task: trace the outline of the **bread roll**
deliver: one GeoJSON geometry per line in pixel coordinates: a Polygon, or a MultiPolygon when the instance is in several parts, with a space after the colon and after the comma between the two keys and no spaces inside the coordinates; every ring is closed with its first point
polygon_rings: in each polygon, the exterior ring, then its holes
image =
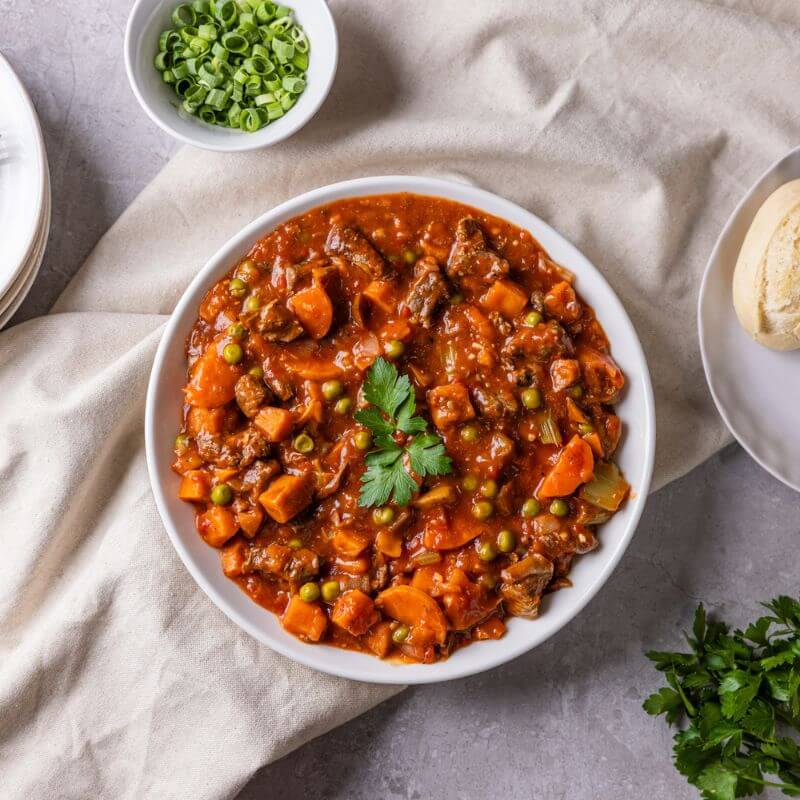
{"type": "Polygon", "coordinates": [[[735,268],[733,280],[733,299],[736,312],[741,325],[759,343],[776,350],[800,349],[800,179],[782,185],[767,199],[756,214],[744,240],[735,268]]]}

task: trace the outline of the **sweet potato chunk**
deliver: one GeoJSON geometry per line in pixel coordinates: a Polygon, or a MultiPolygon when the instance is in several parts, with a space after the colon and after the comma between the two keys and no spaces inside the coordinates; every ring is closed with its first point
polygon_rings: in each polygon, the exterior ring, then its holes
{"type": "Polygon", "coordinates": [[[352,589],[339,596],[335,602],[331,614],[331,620],[337,625],[355,636],[360,636],[367,632],[372,625],[379,621],[381,615],[375,610],[375,605],[371,598],[358,589],[352,589]]]}
{"type": "Polygon", "coordinates": [[[538,494],[542,498],[567,496],[573,493],[581,483],[586,483],[592,479],[594,467],[594,458],[591,446],[578,435],[574,435],[560,453],[557,461],[540,486],[538,494]]]}
{"type": "Polygon", "coordinates": [[[237,533],[239,527],[234,514],[228,509],[222,506],[213,506],[197,517],[197,528],[207,543],[215,547],[220,547],[237,533]]]}
{"type": "Polygon", "coordinates": [[[228,339],[223,337],[213,341],[192,367],[190,380],[185,390],[187,403],[192,406],[203,408],[213,408],[222,406],[234,399],[236,382],[242,373],[241,366],[228,364],[224,359],[221,352],[228,339]]]}
{"type": "Polygon", "coordinates": [[[247,552],[247,545],[241,539],[237,539],[223,547],[221,554],[221,562],[223,571],[226,576],[230,578],[239,577],[245,574],[245,567],[247,552]]]}
{"type": "Polygon", "coordinates": [[[306,603],[297,595],[293,595],[287,606],[281,619],[284,629],[301,639],[313,642],[319,641],[324,634],[327,626],[327,618],[319,603],[306,603]]]}
{"type": "Polygon", "coordinates": [[[342,528],[335,533],[332,543],[337,554],[349,559],[355,558],[361,554],[369,544],[369,539],[366,535],[353,530],[342,528]]]}
{"type": "Polygon", "coordinates": [[[433,421],[438,428],[442,429],[455,424],[475,418],[475,412],[470,400],[467,388],[464,384],[458,382],[439,386],[427,392],[428,403],[433,421]]]}
{"type": "Polygon", "coordinates": [[[403,538],[400,532],[383,529],[376,535],[375,545],[376,549],[383,554],[393,558],[398,558],[402,554],[403,538]]]}
{"type": "Polygon", "coordinates": [[[507,319],[513,319],[519,315],[528,303],[528,296],[522,287],[512,281],[499,280],[493,283],[481,299],[481,305],[489,311],[494,311],[499,313],[507,319]]]}
{"type": "Polygon", "coordinates": [[[286,523],[308,506],[312,499],[313,487],[313,482],[308,475],[297,476],[287,475],[282,475],[272,481],[267,488],[259,497],[259,501],[270,516],[279,523],[286,523]]]}
{"type": "Polygon", "coordinates": [[[200,433],[205,433],[213,435],[217,435],[222,433],[224,428],[226,413],[224,408],[204,408],[194,407],[189,410],[187,418],[187,426],[189,434],[194,438],[200,433]]]}
{"type": "Polygon", "coordinates": [[[571,285],[567,281],[562,281],[551,287],[544,299],[544,306],[549,316],[554,317],[563,322],[570,323],[575,321],[581,316],[582,308],[571,285]]]}
{"type": "Polygon", "coordinates": [[[254,418],[254,425],[263,435],[266,440],[271,443],[278,443],[288,438],[292,432],[293,424],[293,419],[291,414],[287,409],[269,406],[261,409],[254,418]]]}
{"type": "Polygon", "coordinates": [[[447,632],[447,621],[443,612],[435,600],[421,590],[409,585],[399,585],[390,587],[379,594],[376,600],[376,606],[388,616],[409,625],[414,629],[421,628],[429,630],[433,635],[436,642],[444,644],[447,632]]]}
{"type": "Polygon", "coordinates": [[[329,296],[322,286],[314,285],[295,294],[290,301],[291,308],[299,320],[308,335],[315,339],[321,339],[329,332],[333,318],[333,307],[329,296]]]}
{"type": "Polygon", "coordinates": [[[184,475],[181,480],[178,494],[179,498],[188,502],[199,502],[207,499],[210,491],[210,484],[208,476],[206,472],[202,470],[192,470],[184,475]]]}
{"type": "Polygon", "coordinates": [[[372,626],[368,632],[364,635],[363,640],[367,647],[376,655],[380,658],[385,658],[391,649],[392,643],[391,636],[392,634],[391,623],[387,621],[383,621],[372,626]]]}
{"type": "Polygon", "coordinates": [[[237,513],[237,520],[242,530],[247,536],[251,538],[257,534],[260,528],[264,518],[264,511],[260,508],[256,506],[254,507],[249,507],[237,513]]]}

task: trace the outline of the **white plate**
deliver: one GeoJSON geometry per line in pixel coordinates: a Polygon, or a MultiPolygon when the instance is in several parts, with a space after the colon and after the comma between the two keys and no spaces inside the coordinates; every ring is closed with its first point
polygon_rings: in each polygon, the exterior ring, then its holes
{"type": "Polygon", "coordinates": [[[769,168],[742,199],[723,229],[708,262],[701,286],[698,304],[698,329],[703,365],[710,390],[722,418],[741,445],[762,467],[796,491],[800,490],[800,350],[780,352],[771,350],[756,343],[740,326],[733,307],[732,282],[734,269],[743,240],[758,209],[772,192],[786,182],[800,178],[800,148],[796,148],[769,168]]]}
{"type": "Polygon", "coordinates": [[[5,294],[26,266],[39,233],[46,188],[46,161],[43,140],[35,110],[24,88],[5,58],[0,53],[0,242],[0,296],[5,294]]]}
{"type": "Polygon", "coordinates": [[[284,203],[255,220],[215,253],[185,291],[166,327],[155,358],[147,394],[145,432],[148,467],[156,503],[171,541],[196,582],[228,617],[262,643],[303,664],[334,675],[378,683],[427,683],[463,677],[502,664],[544,642],[577,614],[604,584],[626,549],[642,513],[650,484],[655,444],[655,428],[652,390],[645,356],[628,315],[601,273],[568,241],[533,214],[498,196],[465,184],[429,178],[396,176],[356,179],[314,190],[284,203]],[[408,192],[447,198],[481,209],[531,231],[552,257],[576,274],[576,285],[583,298],[594,308],[611,341],[613,355],[627,375],[628,385],[618,409],[626,429],[618,460],[633,488],[631,500],[600,530],[598,550],[576,559],[570,574],[574,586],[546,596],[538,620],[510,619],[506,635],[498,641],[477,642],[457,651],[447,660],[429,665],[391,663],[363,654],[322,645],[307,645],[284,632],[277,617],[256,604],[222,573],[218,552],[206,545],[195,530],[193,508],[177,498],[179,478],[169,467],[173,459],[172,444],[180,420],[186,367],[184,346],[204,294],[257,241],[277,225],[312,208],[346,197],[408,192]]]}
{"type": "Polygon", "coordinates": [[[24,267],[10,288],[0,299],[0,330],[8,323],[29,292],[37,276],[43,260],[50,228],[51,214],[51,202],[49,181],[48,177],[46,189],[40,229],[24,267]]]}

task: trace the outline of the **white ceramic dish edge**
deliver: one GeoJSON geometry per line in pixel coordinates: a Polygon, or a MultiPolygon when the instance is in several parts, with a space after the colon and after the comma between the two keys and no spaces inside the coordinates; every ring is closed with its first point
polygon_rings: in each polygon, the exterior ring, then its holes
{"type": "MultiPolygon", "coordinates": [[[[0,275],[0,295],[6,294],[19,278],[29,261],[38,240],[45,203],[45,196],[49,188],[49,177],[46,153],[42,131],[35,107],[26,89],[8,61],[0,51],[0,68],[17,93],[26,114],[24,125],[36,144],[33,151],[36,189],[36,198],[25,228],[21,230],[15,230],[12,240],[17,241],[17,246],[7,246],[5,256],[15,262],[15,266],[4,276],[0,275]],[[9,247],[15,255],[8,254],[9,247]]],[[[27,198],[22,198],[22,205],[27,207],[27,198]]],[[[20,198],[16,198],[16,202],[20,204],[20,198]]]]}
{"type": "MultiPolygon", "coordinates": [[[[716,273],[723,271],[721,251],[730,250],[729,257],[734,259],[724,277],[731,280],[735,259],[756,212],[770,194],[786,182],[800,177],[800,147],[797,147],[771,164],[745,194],[732,212],[716,241],[703,273],[697,303],[697,324],[702,363],[708,387],[717,409],[725,424],[741,446],[768,473],[794,490],[800,492],[800,470],[795,478],[787,474],[787,467],[771,463],[779,457],[765,444],[766,452],[762,453],[734,420],[722,395],[722,379],[711,365],[710,343],[711,335],[706,329],[710,324],[705,305],[713,301],[708,294],[712,281],[722,277],[716,273]]],[[[737,370],[739,383],[744,384],[746,380],[741,371],[741,359],[750,353],[765,363],[765,373],[773,373],[792,358],[797,365],[797,351],[776,352],[755,343],[739,326],[732,303],[732,287],[728,293],[721,302],[726,303],[725,310],[737,352],[737,370]]],[[[774,418],[763,405],[750,416],[751,420],[774,418]]],[[[795,454],[787,453],[787,458],[796,460],[796,442],[786,442],[787,448],[795,454]]],[[[781,387],[779,394],[786,396],[785,387],[781,387]]],[[[750,383],[751,390],[763,389],[750,383]]],[[[722,335],[718,327],[714,329],[717,336],[722,335]]],[[[774,388],[774,380],[768,384],[774,388]]],[[[785,436],[785,427],[780,436],[785,436]]]]}
{"type": "Polygon", "coordinates": [[[438,179],[402,176],[382,176],[347,181],[313,190],[279,205],[252,222],[217,251],[189,285],[168,322],[154,360],[146,401],[145,434],[148,469],[157,506],[171,541],[192,576],[209,597],[234,623],[274,650],[305,665],[340,677],[385,684],[428,683],[465,677],[505,663],[545,641],[578,614],[604,584],[625,552],[642,514],[652,477],[655,443],[654,401],[646,359],[630,319],[605,279],[576,248],[536,216],[509,201],[472,186],[438,179]],[[612,350],[630,379],[619,411],[627,427],[621,462],[635,489],[625,508],[600,532],[601,548],[576,560],[571,575],[575,586],[547,596],[539,620],[511,619],[506,635],[500,640],[475,643],[456,652],[450,659],[432,665],[392,664],[370,656],[326,646],[304,644],[285,633],[274,615],[257,605],[221,573],[217,552],[207,546],[194,531],[194,510],[176,498],[177,477],[170,471],[171,442],[177,427],[185,369],[184,343],[203,293],[232,266],[258,239],[275,226],[314,207],[347,197],[403,192],[444,197],[470,205],[529,229],[553,257],[575,272],[581,296],[594,305],[612,343],[612,350]]]}
{"type": "Polygon", "coordinates": [[[124,40],[124,61],[129,84],[139,104],[155,124],[168,134],[187,144],[217,152],[242,152],[269,147],[293,135],[313,118],[329,94],[338,66],[338,35],[334,19],[325,0],[295,0],[290,4],[307,33],[311,46],[311,62],[308,73],[308,86],[295,105],[285,116],[254,133],[247,133],[205,124],[193,118],[184,118],[172,104],[175,100],[166,89],[152,64],[159,31],[168,26],[169,11],[178,4],[177,0],[136,0],[127,21],[124,40]]]}

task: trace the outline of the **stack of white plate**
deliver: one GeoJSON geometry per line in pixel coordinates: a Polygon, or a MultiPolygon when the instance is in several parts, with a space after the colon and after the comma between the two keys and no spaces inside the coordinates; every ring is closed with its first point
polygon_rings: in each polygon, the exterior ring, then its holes
{"type": "Polygon", "coordinates": [[[50,227],[51,205],[50,181],[44,142],[35,109],[26,91],[5,58],[0,53],[0,328],[7,324],[31,288],[42,261],[50,227]]]}

